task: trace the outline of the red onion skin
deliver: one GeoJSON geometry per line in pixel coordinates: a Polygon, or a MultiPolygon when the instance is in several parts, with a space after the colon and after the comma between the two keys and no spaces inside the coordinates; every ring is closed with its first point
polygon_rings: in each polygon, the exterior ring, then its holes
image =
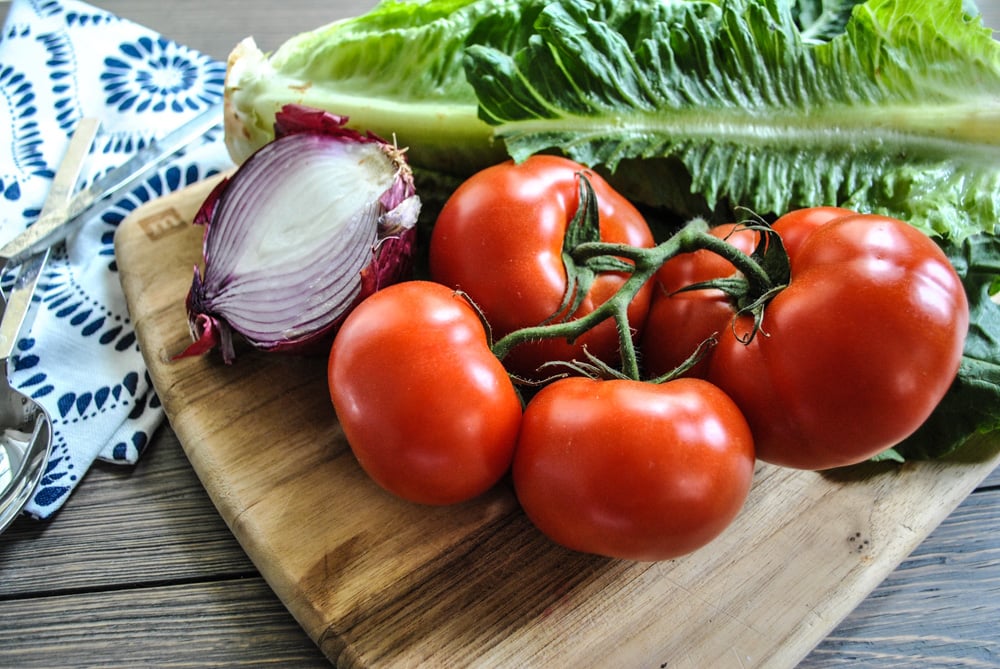
{"type": "MultiPolygon", "coordinates": [[[[415,224],[382,231],[372,250],[371,262],[360,272],[360,290],[348,307],[323,326],[298,337],[261,342],[244,334],[243,338],[253,347],[263,351],[304,355],[325,355],[340,325],[354,307],[373,292],[412,276],[413,260],[417,236],[415,224]]],[[[316,133],[350,142],[376,143],[400,169],[392,184],[378,199],[387,212],[386,219],[392,219],[394,211],[412,197],[420,211],[411,171],[406,166],[404,152],[371,133],[363,133],[344,127],[347,118],[299,105],[286,105],[275,117],[275,140],[299,133],[316,133]]],[[[212,310],[210,296],[205,295],[200,268],[195,265],[193,282],[186,299],[186,306],[193,342],[173,359],[203,355],[215,348],[220,347],[225,364],[231,364],[235,359],[233,329],[224,316],[212,310]]],[[[211,225],[233,179],[238,176],[238,172],[220,181],[206,198],[192,222],[205,227],[204,239],[206,243],[211,225]]]]}

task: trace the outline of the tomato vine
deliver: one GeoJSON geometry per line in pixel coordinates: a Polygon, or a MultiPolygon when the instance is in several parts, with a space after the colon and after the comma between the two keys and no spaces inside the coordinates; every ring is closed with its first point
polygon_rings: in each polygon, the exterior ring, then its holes
{"type": "Polygon", "coordinates": [[[578,209],[568,228],[563,251],[563,259],[567,274],[567,288],[559,309],[543,323],[513,331],[492,344],[493,353],[502,360],[515,347],[526,342],[549,338],[565,338],[572,342],[599,323],[611,317],[615,321],[620,342],[621,372],[625,378],[640,380],[641,373],[627,309],[638,293],[668,260],[682,254],[705,250],[715,253],[729,261],[740,274],[683,289],[717,288],[727,293],[738,306],[738,312],[754,314],[755,331],[759,329],[765,304],[788,284],[789,260],[780,239],[761,218],[753,217],[743,224],[761,232],[760,241],[753,253],[747,254],[723,240],[708,233],[708,224],[702,219],[694,219],[666,240],[651,248],[599,241],[596,196],[586,173],[578,172],[580,193],[578,209]],[[614,295],[586,315],[571,319],[596,275],[603,271],[625,272],[630,275],[614,295]]]}

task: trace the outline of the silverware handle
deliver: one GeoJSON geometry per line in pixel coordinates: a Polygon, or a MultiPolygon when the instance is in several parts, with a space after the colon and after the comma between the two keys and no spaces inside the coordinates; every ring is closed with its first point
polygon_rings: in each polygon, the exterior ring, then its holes
{"type": "MultiPolygon", "coordinates": [[[[7,298],[0,321],[0,360],[5,361],[12,355],[20,334],[29,329],[35,312],[34,303],[34,293],[40,275],[49,257],[49,247],[45,247],[40,251],[28,256],[18,269],[18,274],[7,298]]],[[[96,119],[87,117],[81,120],[74,131],[64,156],[56,172],[42,210],[43,216],[62,209],[70,199],[98,130],[100,122],[96,119]]]]}
{"type": "Polygon", "coordinates": [[[26,230],[0,249],[0,261],[6,260],[9,267],[19,264],[29,257],[66,239],[86,220],[112,206],[115,196],[127,190],[170,157],[202,136],[223,121],[223,103],[220,102],[158,140],[154,139],[124,163],[96,180],[87,188],[81,191],[64,206],[42,216],[26,230]]]}

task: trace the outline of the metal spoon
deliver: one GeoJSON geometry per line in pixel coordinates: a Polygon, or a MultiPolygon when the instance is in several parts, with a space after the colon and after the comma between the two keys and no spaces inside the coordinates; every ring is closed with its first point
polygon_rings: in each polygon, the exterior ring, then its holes
{"type": "MultiPolygon", "coordinates": [[[[0,532],[4,531],[16,518],[30,499],[43,475],[51,451],[53,434],[51,418],[42,406],[33,399],[12,387],[9,382],[7,364],[21,332],[30,327],[34,289],[41,272],[48,259],[49,252],[47,248],[30,256],[21,264],[13,287],[5,303],[0,329],[0,362],[3,372],[0,376],[0,532]]],[[[66,154],[56,174],[42,211],[43,216],[66,205],[73,193],[84,161],[94,140],[99,123],[96,119],[84,118],[74,131],[66,154]]]]}
{"type": "Polygon", "coordinates": [[[5,373],[0,378],[0,422],[4,427],[0,439],[0,486],[4,486],[0,499],[0,532],[6,529],[18,516],[34,492],[42,476],[51,449],[52,439],[51,419],[42,407],[33,400],[12,388],[5,373]]]}

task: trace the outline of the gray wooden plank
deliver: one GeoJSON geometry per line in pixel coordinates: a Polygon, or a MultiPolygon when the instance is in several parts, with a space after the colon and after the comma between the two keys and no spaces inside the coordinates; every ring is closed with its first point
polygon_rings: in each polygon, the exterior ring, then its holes
{"type": "Polygon", "coordinates": [[[1000,487],[1000,467],[998,467],[977,487],[980,489],[996,488],[1000,487]]]}
{"type": "Polygon", "coordinates": [[[303,669],[327,667],[331,665],[278,601],[260,577],[229,581],[86,593],[0,602],[0,666],[28,669],[36,667],[214,667],[297,667],[303,669]]]}
{"type": "Polygon", "coordinates": [[[256,573],[252,564],[222,520],[191,467],[171,429],[159,430],[144,456],[134,468],[105,464],[96,466],[86,476],[65,506],[52,518],[43,522],[21,517],[0,538],[0,598],[30,594],[131,587],[141,584],[178,580],[208,580],[256,573]],[[59,565],[53,569],[43,569],[39,565],[59,565]]]}

